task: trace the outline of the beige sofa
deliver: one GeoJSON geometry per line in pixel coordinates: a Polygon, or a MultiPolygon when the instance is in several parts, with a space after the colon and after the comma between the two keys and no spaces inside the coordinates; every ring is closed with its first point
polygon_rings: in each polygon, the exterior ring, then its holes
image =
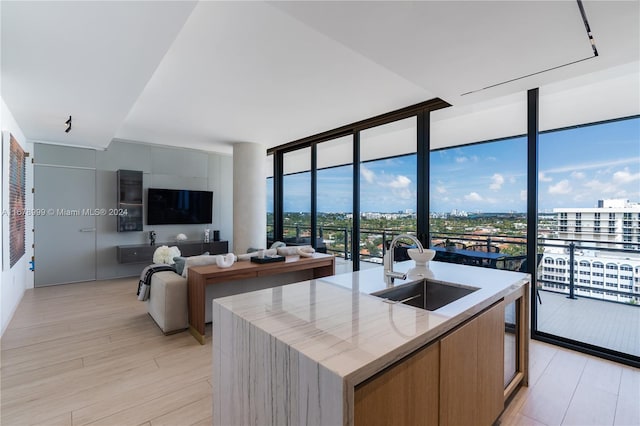
{"type": "Polygon", "coordinates": [[[169,334],[181,331],[188,328],[187,287],[187,279],[171,271],[161,271],[152,275],[151,280],[151,288],[150,297],[145,301],[149,315],[153,318],[164,334],[169,334]]]}
{"type": "MultiPolygon", "coordinates": [[[[164,334],[170,334],[182,331],[188,328],[188,309],[187,276],[189,267],[214,263],[215,256],[202,255],[188,257],[185,265],[186,271],[183,276],[171,271],[165,271],[157,272],[152,275],[149,297],[146,302],[148,313],[152,317],[164,334]]],[[[214,298],[279,286],[313,278],[313,272],[307,270],[284,273],[272,276],[244,279],[226,283],[221,283],[206,287],[205,322],[211,322],[212,314],[211,300],[214,298]]],[[[296,254],[299,247],[282,247],[277,249],[277,253],[281,255],[296,254]]]]}
{"type": "MultiPolygon", "coordinates": [[[[187,281],[187,271],[180,275],[176,272],[168,271],[161,271],[153,274],[151,278],[151,283],[149,297],[146,301],[148,312],[163,332],[165,334],[171,334],[184,330],[188,328],[188,304],[187,281]]],[[[211,264],[215,263],[217,256],[205,254],[184,258],[185,263],[181,269],[187,269],[191,266],[211,264]]],[[[207,320],[211,322],[211,314],[209,309],[207,320]]]]}

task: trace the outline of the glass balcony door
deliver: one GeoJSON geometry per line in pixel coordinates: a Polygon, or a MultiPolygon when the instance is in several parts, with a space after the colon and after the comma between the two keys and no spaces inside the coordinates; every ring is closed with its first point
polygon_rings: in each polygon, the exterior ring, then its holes
{"type": "Polygon", "coordinates": [[[540,211],[538,224],[543,252],[538,281],[540,301],[537,306],[537,332],[577,344],[600,348],[616,356],[640,359],[640,193],[637,177],[640,173],[640,118],[636,117],[545,132],[539,137],[539,197],[540,211]]]}

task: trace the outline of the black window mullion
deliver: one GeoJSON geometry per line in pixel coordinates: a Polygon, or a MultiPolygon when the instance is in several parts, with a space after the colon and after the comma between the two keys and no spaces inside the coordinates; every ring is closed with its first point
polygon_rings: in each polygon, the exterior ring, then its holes
{"type": "Polygon", "coordinates": [[[359,271],[360,260],[359,257],[360,225],[360,132],[355,132],[353,136],[353,202],[352,215],[353,219],[351,245],[351,254],[353,271],[359,271]]]}
{"type": "Polygon", "coordinates": [[[311,246],[315,249],[317,249],[317,144],[313,143],[310,148],[311,148],[311,207],[310,218],[311,246]]]}
{"type": "Polygon", "coordinates": [[[274,211],[274,226],[273,231],[274,237],[274,241],[283,241],[283,151],[274,151],[273,165],[274,205],[273,207],[274,211]]]}
{"type": "Polygon", "coordinates": [[[532,89],[527,92],[527,259],[528,271],[531,275],[531,293],[530,298],[532,335],[537,331],[537,307],[536,300],[537,278],[537,239],[538,221],[537,217],[538,209],[538,171],[539,125],[539,88],[532,89]]]}
{"type": "Polygon", "coordinates": [[[417,226],[417,236],[424,247],[428,248],[430,245],[430,235],[429,220],[430,202],[429,198],[430,190],[430,113],[428,110],[417,113],[417,145],[416,149],[417,157],[417,210],[416,214],[417,226]]]}

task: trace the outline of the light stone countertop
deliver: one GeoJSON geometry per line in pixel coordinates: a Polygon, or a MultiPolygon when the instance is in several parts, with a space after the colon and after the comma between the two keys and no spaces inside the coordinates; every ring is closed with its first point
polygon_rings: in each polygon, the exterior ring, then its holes
{"type": "MultiPolygon", "coordinates": [[[[430,261],[427,279],[453,285],[479,288],[476,291],[432,312],[401,304],[390,304],[371,294],[388,288],[384,281],[382,267],[328,277],[216,299],[213,303],[254,326],[340,377],[347,383],[355,385],[440,336],[522,286],[530,280],[529,274],[430,261]]],[[[414,265],[413,260],[394,264],[395,271],[407,272],[414,265]]],[[[219,341],[225,342],[235,330],[218,330],[219,341]]],[[[395,287],[416,280],[396,280],[395,287]]]]}

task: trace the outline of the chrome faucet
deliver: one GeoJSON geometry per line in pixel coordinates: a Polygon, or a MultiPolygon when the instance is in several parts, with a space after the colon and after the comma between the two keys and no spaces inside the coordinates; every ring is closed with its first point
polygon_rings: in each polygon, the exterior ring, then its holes
{"type": "Polygon", "coordinates": [[[406,273],[396,272],[393,271],[394,263],[394,249],[396,244],[400,239],[405,238],[409,239],[416,244],[421,254],[424,249],[422,245],[419,240],[415,237],[411,235],[407,234],[401,234],[393,238],[393,239],[388,250],[390,251],[389,256],[389,264],[388,268],[384,272],[385,278],[395,279],[396,278],[400,279],[405,280],[407,276],[406,273]]]}

